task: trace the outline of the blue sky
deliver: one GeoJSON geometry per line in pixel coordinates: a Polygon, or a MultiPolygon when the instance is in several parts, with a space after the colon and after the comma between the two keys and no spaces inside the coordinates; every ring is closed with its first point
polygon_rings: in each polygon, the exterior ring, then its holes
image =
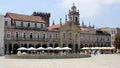
{"type": "Polygon", "coordinates": [[[0,14],[4,14],[3,15],[7,12],[10,12],[22,14],[26,14],[31,15],[32,13],[32,12],[36,11],[43,12],[47,12],[51,13],[51,25],[53,20],[56,22],[54,23],[59,23],[59,19],[62,18],[63,23],[65,19],[65,15],[68,14],[68,11],[71,7],[73,2],[75,3],[80,12],[80,21],[84,20],[85,24],[89,25],[89,22],[92,26],[94,24],[97,28],[100,27],[110,27],[114,28],[116,27],[120,27],[120,0],[8,0],[10,1],[6,0],[1,0],[0,3],[0,14]]]}

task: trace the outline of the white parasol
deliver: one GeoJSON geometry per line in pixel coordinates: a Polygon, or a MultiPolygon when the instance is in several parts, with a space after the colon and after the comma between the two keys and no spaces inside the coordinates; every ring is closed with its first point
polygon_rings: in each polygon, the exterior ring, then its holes
{"type": "Polygon", "coordinates": [[[27,50],[27,48],[23,47],[21,47],[16,50],[27,50]]]}

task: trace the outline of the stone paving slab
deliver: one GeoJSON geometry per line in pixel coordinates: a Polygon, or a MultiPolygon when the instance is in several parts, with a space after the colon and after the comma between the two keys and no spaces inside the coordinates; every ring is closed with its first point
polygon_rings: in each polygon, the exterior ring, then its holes
{"type": "Polygon", "coordinates": [[[90,58],[82,58],[66,59],[7,59],[3,57],[0,57],[0,68],[120,68],[120,55],[116,54],[107,54],[105,55],[99,55],[93,56],[90,58]]]}
{"type": "Polygon", "coordinates": [[[77,58],[90,58],[91,56],[91,55],[77,54],[70,54],[64,55],[60,55],[56,54],[58,55],[20,55],[22,56],[14,55],[5,55],[5,58],[18,59],[64,59],[77,58]]]}

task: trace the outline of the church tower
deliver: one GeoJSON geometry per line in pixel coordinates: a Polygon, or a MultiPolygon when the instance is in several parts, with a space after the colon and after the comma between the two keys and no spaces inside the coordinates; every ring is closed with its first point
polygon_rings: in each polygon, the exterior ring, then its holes
{"type": "Polygon", "coordinates": [[[79,21],[79,17],[80,13],[79,15],[79,9],[77,12],[75,4],[73,2],[73,6],[72,6],[70,11],[69,9],[69,15],[68,13],[69,17],[69,20],[75,21],[73,22],[77,25],[80,25],[79,21]]]}

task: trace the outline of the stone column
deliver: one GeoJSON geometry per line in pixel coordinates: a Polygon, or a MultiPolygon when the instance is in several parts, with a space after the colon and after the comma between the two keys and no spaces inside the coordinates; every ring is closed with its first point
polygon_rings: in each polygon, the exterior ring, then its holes
{"type": "Polygon", "coordinates": [[[8,53],[8,44],[6,44],[6,48],[5,49],[7,55],[8,53]]]}
{"type": "Polygon", "coordinates": [[[11,43],[11,47],[10,54],[14,53],[13,52],[13,46],[12,48],[13,45],[11,43]]]}
{"type": "Polygon", "coordinates": [[[29,48],[29,43],[25,43],[27,44],[27,48],[29,48]]]}
{"type": "Polygon", "coordinates": [[[6,44],[6,54],[10,53],[9,52],[9,46],[8,48],[9,44],[6,44]]]}

